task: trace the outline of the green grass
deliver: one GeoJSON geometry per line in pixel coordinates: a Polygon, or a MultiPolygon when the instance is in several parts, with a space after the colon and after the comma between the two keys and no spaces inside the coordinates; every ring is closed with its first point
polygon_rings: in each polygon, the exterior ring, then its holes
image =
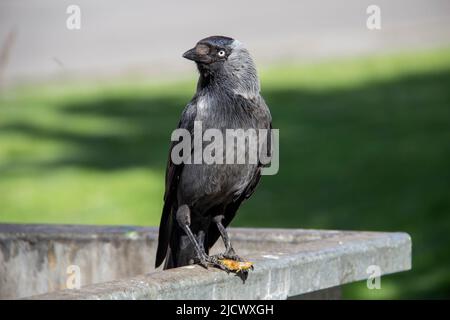
{"type": "MultiPolygon", "coordinates": [[[[450,297],[450,233],[450,50],[437,51],[332,61],[312,65],[282,66],[261,72],[263,93],[272,111],[274,128],[280,128],[280,172],[275,176],[264,177],[256,193],[241,209],[233,226],[347,229],[358,230],[404,231],[411,234],[413,241],[413,271],[382,278],[382,290],[368,290],[363,282],[344,287],[348,298],[425,298],[450,297]]],[[[127,80],[114,83],[59,84],[23,87],[4,92],[0,98],[0,222],[153,225],[158,225],[162,201],[164,173],[170,134],[178,120],[181,110],[193,94],[194,80],[159,84],[152,81],[127,80]]]]}

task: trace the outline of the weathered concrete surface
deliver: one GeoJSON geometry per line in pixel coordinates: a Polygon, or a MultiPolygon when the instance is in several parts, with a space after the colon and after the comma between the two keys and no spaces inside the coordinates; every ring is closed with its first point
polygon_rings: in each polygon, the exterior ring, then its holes
{"type": "Polygon", "coordinates": [[[81,226],[29,225],[0,225],[0,298],[9,298],[22,297],[49,292],[66,288],[67,268],[72,265],[77,265],[81,269],[81,285],[103,282],[146,273],[153,270],[155,243],[157,239],[157,229],[148,229],[133,227],[103,227],[81,226]]]}
{"type": "MultiPolygon", "coordinates": [[[[367,278],[367,266],[378,265],[384,275],[411,269],[411,239],[404,233],[355,232],[293,229],[231,229],[230,233],[236,248],[239,253],[255,263],[255,270],[251,272],[245,284],[236,276],[214,269],[206,270],[198,266],[191,266],[164,271],[153,269],[157,232],[155,228],[27,225],[0,225],[0,298],[31,297],[37,299],[282,299],[333,287],[367,278]],[[80,266],[82,288],[78,290],[69,289],[54,291],[65,288],[67,276],[66,271],[71,264],[80,266]]],[[[214,251],[222,250],[221,242],[214,251]]]]}

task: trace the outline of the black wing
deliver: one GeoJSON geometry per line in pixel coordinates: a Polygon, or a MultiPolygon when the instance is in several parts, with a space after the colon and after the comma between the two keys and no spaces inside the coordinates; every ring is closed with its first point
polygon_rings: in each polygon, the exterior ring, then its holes
{"type": "MultiPolygon", "coordinates": [[[[249,198],[254,192],[261,178],[261,168],[267,165],[259,163],[258,167],[249,183],[240,195],[225,207],[224,220],[223,218],[222,224],[226,227],[230,224],[236,213],[243,201],[249,198]]],[[[272,153],[271,135],[272,123],[270,112],[265,102],[262,97],[260,97],[259,106],[259,112],[256,113],[262,123],[262,127],[269,129],[267,139],[267,151],[271,157],[272,153]]],[[[215,224],[211,224],[208,230],[206,248],[209,250],[213,246],[220,236],[220,232],[215,224]]]]}
{"type": "MultiPolygon", "coordinates": [[[[165,184],[164,204],[159,228],[158,245],[155,264],[155,268],[159,267],[164,260],[166,256],[172,231],[172,215],[174,208],[177,204],[176,196],[177,192],[178,182],[183,168],[183,164],[174,164],[171,160],[171,153],[174,146],[177,142],[172,142],[170,146],[168,160],[166,169],[165,184]]],[[[187,105],[184,110],[177,128],[182,128],[186,129],[192,133],[193,131],[193,126],[196,115],[196,97],[187,105]]]]}

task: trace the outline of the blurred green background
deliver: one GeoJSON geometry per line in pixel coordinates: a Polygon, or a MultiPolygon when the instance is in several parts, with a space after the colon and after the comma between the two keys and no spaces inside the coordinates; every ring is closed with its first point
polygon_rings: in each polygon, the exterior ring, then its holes
{"type": "MultiPolygon", "coordinates": [[[[327,61],[302,65],[280,65],[261,72],[262,92],[272,112],[274,128],[280,129],[280,172],[274,176],[265,176],[253,197],[242,206],[232,226],[341,229],[409,232],[413,241],[413,271],[382,277],[382,290],[368,290],[364,282],[345,286],[345,298],[450,298],[450,49],[442,49],[327,61]]],[[[118,81],[50,84],[18,87],[1,93],[0,104],[0,222],[41,223],[155,225],[159,223],[164,182],[164,174],[170,136],[178,121],[182,109],[192,96],[195,89],[194,78],[172,82],[158,83],[138,78],[118,81]]]]}

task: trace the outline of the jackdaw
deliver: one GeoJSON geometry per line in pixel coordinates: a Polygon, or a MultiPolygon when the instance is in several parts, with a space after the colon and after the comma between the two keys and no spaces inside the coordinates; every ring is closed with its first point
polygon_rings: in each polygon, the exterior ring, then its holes
{"type": "MultiPolygon", "coordinates": [[[[239,261],[243,261],[235,252],[231,244],[226,229],[234,217],[241,203],[252,195],[260,179],[262,164],[258,154],[258,161],[253,163],[235,164],[226,163],[200,164],[185,163],[175,164],[172,160],[170,154],[176,142],[172,142],[166,172],[164,202],[159,230],[159,235],[155,266],[158,267],[165,260],[164,269],[177,267],[198,263],[205,267],[211,265],[225,269],[217,260],[225,258],[239,261]],[[226,249],[223,254],[210,256],[208,252],[221,235],[226,249]]],[[[183,57],[196,63],[199,73],[197,91],[182,113],[178,127],[188,130],[192,135],[194,131],[194,121],[201,121],[203,132],[207,129],[217,129],[225,133],[225,129],[265,129],[270,135],[271,125],[271,117],[269,109],[260,94],[260,86],[255,65],[248,51],[239,41],[223,36],[212,36],[201,40],[191,49],[184,53],[183,57]]],[[[266,148],[270,158],[270,136],[266,148]]],[[[247,159],[249,149],[247,143],[245,149],[247,159]]]]}

